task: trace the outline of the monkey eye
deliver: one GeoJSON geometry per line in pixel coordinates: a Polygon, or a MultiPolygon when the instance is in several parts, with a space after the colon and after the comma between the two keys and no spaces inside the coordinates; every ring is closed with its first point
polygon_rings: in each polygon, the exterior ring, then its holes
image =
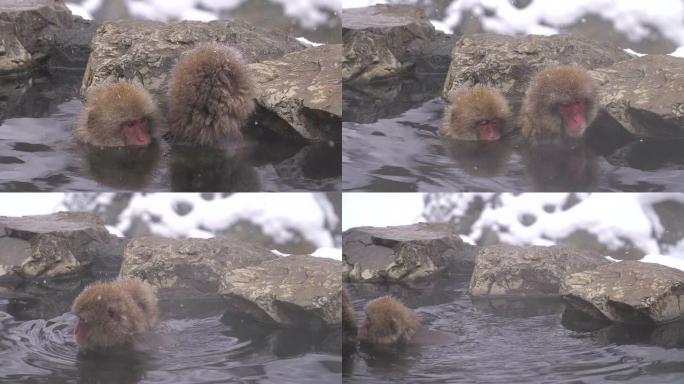
{"type": "Polygon", "coordinates": [[[490,120],[484,119],[486,120],[481,120],[476,124],[481,125],[488,125],[490,122],[490,120]]]}
{"type": "Polygon", "coordinates": [[[108,314],[110,318],[115,318],[115,314],[116,315],[114,310],[110,308],[107,311],[108,314]]]}

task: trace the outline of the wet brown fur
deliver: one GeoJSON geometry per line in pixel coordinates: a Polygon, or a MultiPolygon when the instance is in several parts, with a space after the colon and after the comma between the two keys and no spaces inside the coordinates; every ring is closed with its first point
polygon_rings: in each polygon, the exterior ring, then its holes
{"type": "Polygon", "coordinates": [[[357,334],[357,323],[354,311],[349,297],[347,292],[343,287],[342,292],[342,316],[343,334],[346,341],[355,341],[357,334]]]}
{"type": "Polygon", "coordinates": [[[599,109],[597,91],[597,86],[586,70],[578,66],[568,65],[548,68],[538,73],[533,79],[526,93],[521,107],[520,124],[524,138],[541,139],[558,139],[564,136],[562,119],[557,110],[558,104],[575,100],[585,100],[585,119],[588,127],[596,117],[599,109]]]}
{"type": "Polygon", "coordinates": [[[90,348],[108,347],[131,344],[135,336],[143,333],[154,327],[158,321],[158,305],[155,288],[147,283],[137,279],[124,278],[109,282],[99,282],[89,286],[75,299],[72,310],[79,318],[82,323],[85,340],[83,347],[90,348]]]}
{"type": "Polygon", "coordinates": [[[360,337],[362,341],[370,343],[388,345],[386,344],[405,343],[409,342],[421,326],[420,322],[413,312],[396,299],[388,296],[373,300],[366,305],[366,323],[368,327],[367,335],[360,337]]]}
{"type": "Polygon", "coordinates": [[[142,86],[125,81],[119,81],[115,83],[97,86],[87,93],[85,108],[80,112],[74,132],[76,139],[81,142],[101,147],[122,147],[126,145],[121,129],[121,125],[133,116],[145,116],[148,120],[151,138],[155,138],[160,120],[160,112],[151,95],[142,86]]]}
{"type": "Polygon", "coordinates": [[[169,85],[170,131],[171,137],[174,141],[191,144],[206,145],[215,145],[227,138],[238,139],[242,137],[241,127],[255,110],[254,98],[256,94],[254,82],[239,53],[232,48],[216,44],[211,44],[198,47],[184,55],[172,70],[169,85]]]}
{"type": "Polygon", "coordinates": [[[497,118],[502,120],[501,135],[504,136],[510,129],[511,111],[507,101],[498,90],[481,87],[459,91],[453,95],[451,104],[447,109],[441,126],[439,131],[441,135],[454,139],[475,141],[479,140],[478,133],[476,129],[476,122],[483,120],[489,120],[497,118]]]}

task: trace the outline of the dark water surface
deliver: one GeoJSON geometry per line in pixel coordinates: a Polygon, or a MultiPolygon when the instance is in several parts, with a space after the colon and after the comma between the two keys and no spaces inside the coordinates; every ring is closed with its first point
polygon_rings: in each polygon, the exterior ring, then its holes
{"type": "Polygon", "coordinates": [[[170,148],[162,139],[158,146],[140,150],[93,150],[79,146],[73,141],[72,131],[75,119],[83,104],[78,94],[83,71],[72,70],[12,79],[0,79],[0,191],[101,191],[124,190],[165,191],[250,191],[339,190],[341,171],[339,145],[324,143],[303,145],[280,141],[249,142],[238,148],[219,150],[170,148]]]}
{"type": "Polygon", "coordinates": [[[585,142],[567,146],[527,146],[513,140],[501,143],[483,144],[445,140],[436,135],[446,104],[439,98],[444,75],[435,75],[377,84],[359,89],[346,84],[344,89],[343,144],[343,178],[342,189],[346,191],[450,191],[489,191],[500,192],[551,191],[680,191],[684,189],[684,140],[635,140],[617,128],[603,114],[590,128],[591,136],[585,142]],[[596,132],[609,132],[602,135],[596,132]]]}
{"type": "Polygon", "coordinates": [[[605,383],[611,382],[675,384],[684,382],[684,327],[657,332],[641,330],[636,334],[612,326],[593,332],[572,332],[561,325],[562,302],[550,300],[526,302],[504,301],[472,301],[467,294],[468,280],[460,278],[419,289],[396,286],[383,286],[364,284],[347,284],[358,319],[362,320],[364,305],[373,298],[389,294],[399,298],[415,311],[428,328],[453,335],[456,340],[448,345],[414,347],[380,353],[364,348],[343,357],[345,383],[605,383]]]}
{"type": "Polygon", "coordinates": [[[200,304],[196,301],[161,301],[162,321],[150,339],[156,340],[153,347],[135,351],[113,351],[97,353],[79,353],[72,337],[76,319],[74,315],[66,314],[49,319],[26,319],[13,300],[0,299],[0,383],[173,383],[225,383],[229,382],[254,383],[332,383],[340,382],[341,362],[339,333],[315,334],[300,331],[267,329],[234,319],[227,315],[222,318],[219,301],[208,301],[200,304]]]}

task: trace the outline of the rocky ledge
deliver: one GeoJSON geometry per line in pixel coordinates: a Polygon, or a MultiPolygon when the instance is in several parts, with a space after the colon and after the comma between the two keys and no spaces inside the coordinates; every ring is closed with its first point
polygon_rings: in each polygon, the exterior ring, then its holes
{"type": "Polygon", "coordinates": [[[594,270],[575,273],[565,276],[561,284],[560,293],[570,309],[584,314],[586,318],[601,322],[612,322],[631,325],[660,325],[676,321],[684,321],[684,277],[684,271],[657,264],[634,261],[623,261],[598,267],[594,270]]]}
{"type": "Polygon", "coordinates": [[[87,59],[90,49],[90,41],[94,33],[96,26],[93,22],[84,20],[71,14],[62,0],[0,0],[0,36],[2,36],[0,47],[0,75],[4,75],[29,71],[45,64],[56,67],[82,67],[87,59]]]}
{"type": "Polygon", "coordinates": [[[608,260],[594,253],[579,250],[563,246],[553,246],[549,247],[531,246],[494,245],[481,248],[475,259],[475,267],[471,278],[469,290],[472,296],[515,296],[519,297],[540,296],[558,297],[561,282],[566,275],[576,272],[594,269],[598,266],[608,264],[608,260]]]}
{"type": "Polygon", "coordinates": [[[474,264],[475,247],[465,244],[449,223],[420,223],[412,225],[388,227],[359,227],[346,230],[343,235],[343,257],[344,265],[343,280],[357,282],[411,281],[423,279],[446,273],[471,274],[474,264]]]}
{"type": "Polygon", "coordinates": [[[193,300],[202,301],[210,300],[217,305],[223,305],[227,316],[250,320],[264,325],[320,331],[330,329],[341,323],[341,285],[339,261],[306,255],[278,256],[260,245],[229,238],[197,239],[173,239],[154,237],[127,239],[112,236],[94,214],[86,213],[63,212],[49,215],[18,217],[0,217],[0,299],[6,298],[21,305],[15,306],[23,312],[39,317],[55,316],[68,311],[73,299],[89,281],[120,276],[141,278],[158,287],[160,296],[167,300],[182,299],[185,304],[192,305],[193,300]]]}
{"type": "Polygon", "coordinates": [[[372,7],[344,9],[342,13],[342,30],[344,46],[344,55],[342,67],[342,81],[366,82],[395,77],[404,74],[418,72],[445,72],[449,62],[449,51],[453,43],[453,36],[436,31],[423,10],[417,7],[405,5],[376,5],[372,7]]]}
{"type": "Polygon", "coordinates": [[[92,42],[92,49],[81,87],[81,93],[96,85],[123,79],[140,82],[165,105],[170,70],[182,53],[202,43],[216,42],[234,47],[241,52],[258,84],[257,101],[262,108],[256,118],[262,127],[266,127],[282,137],[308,141],[315,140],[328,140],[339,141],[341,125],[341,89],[339,83],[340,62],[339,45],[323,46],[308,49],[291,36],[281,31],[262,28],[243,22],[222,20],[209,22],[184,21],[167,23],[151,21],[125,21],[105,23],[99,28],[92,42]]]}

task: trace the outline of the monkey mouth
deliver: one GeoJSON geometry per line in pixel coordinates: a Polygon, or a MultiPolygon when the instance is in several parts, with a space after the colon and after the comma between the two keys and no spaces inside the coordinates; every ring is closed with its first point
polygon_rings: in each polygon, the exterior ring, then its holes
{"type": "Polygon", "coordinates": [[[567,121],[566,130],[565,129],[566,134],[570,137],[576,138],[580,138],[583,136],[586,129],[586,125],[583,119],[577,118],[567,121]]]}
{"type": "Polygon", "coordinates": [[[478,131],[480,140],[490,142],[497,141],[502,137],[498,128],[492,125],[486,126],[480,126],[478,131]]]}

